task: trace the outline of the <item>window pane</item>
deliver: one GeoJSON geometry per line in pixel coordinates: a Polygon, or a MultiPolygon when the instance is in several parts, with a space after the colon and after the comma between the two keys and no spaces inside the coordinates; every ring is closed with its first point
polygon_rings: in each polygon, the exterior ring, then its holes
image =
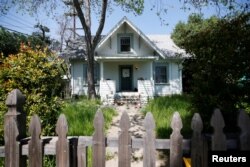
{"type": "Polygon", "coordinates": [[[129,52],[130,51],[130,47],[131,45],[130,44],[131,40],[130,42],[130,37],[120,37],[120,51],[123,52],[129,52]]]}
{"type": "Polygon", "coordinates": [[[158,83],[167,83],[167,66],[156,66],[155,69],[155,82],[158,83]]]}

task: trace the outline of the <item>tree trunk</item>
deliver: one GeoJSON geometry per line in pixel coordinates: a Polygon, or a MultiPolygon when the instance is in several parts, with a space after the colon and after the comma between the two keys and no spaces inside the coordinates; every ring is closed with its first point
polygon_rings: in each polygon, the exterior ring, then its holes
{"type": "Polygon", "coordinates": [[[105,21],[107,5],[107,0],[102,0],[102,8],[100,14],[100,19],[98,28],[95,35],[92,41],[91,26],[91,5],[90,0],[84,0],[84,13],[82,10],[80,4],[78,0],[73,0],[73,3],[76,10],[81,23],[84,31],[85,33],[86,48],[87,58],[87,66],[88,64],[87,71],[88,93],[88,97],[91,99],[97,98],[96,97],[95,85],[94,80],[94,53],[101,36],[101,33],[103,29],[105,21]]]}
{"type": "Polygon", "coordinates": [[[88,65],[87,70],[87,74],[88,90],[88,97],[91,99],[95,99],[96,97],[95,85],[94,80],[94,53],[93,49],[90,49],[87,54],[88,54],[88,58],[87,65],[88,65]]]}

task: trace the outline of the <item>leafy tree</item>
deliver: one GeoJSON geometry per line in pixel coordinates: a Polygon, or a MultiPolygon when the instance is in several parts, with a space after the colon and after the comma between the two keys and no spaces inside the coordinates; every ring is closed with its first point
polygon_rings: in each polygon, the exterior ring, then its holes
{"type": "MultiPolygon", "coordinates": [[[[4,29],[5,28],[0,28],[0,53],[2,53],[4,57],[6,57],[11,54],[17,54],[19,50],[22,43],[28,45],[34,49],[35,49],[38,47],[42,48],[46,48],[49,45],[55,44],[56,42],[57,41],[50,40],[49,37],[48,37],[44,35],[44,39],[41,35],[40,37],[40,33],[34,33],[31,35],[30,36],[19,33],[14,32],[10,32],[4,29]]],[[[51,47],[51,50],[53,50],[53,47],[51,47]]]]}
{"type": "Polygon", "coordinates": [[[17,33],[12,33],[2,28],[0,28],[0,53],[1,53],[6,57],[10,54],[14,54],[18,52],[20,45],[21,41],[26,42],[27,37],[21,34],[17,33]]]}
{"type": "Polygon", "coordinates": [[[198,110],[205,119],[203,120],[209,120],[213,109],[217,107],[221,109],[223,113],[226,117],[226,121],[228,121],[229,125],[235,125],[235,121],[237,116],[236,110],[239,108],[243,108],[247,105],[250,105],[250,80],[249,82],[250,74],[249,75],[250,67],[250,50],[249,46],[250,40],[250,14],[248,13],[228,17],[221,19],[214,17],[208,19],[204,19],[199,15],[191,15],[187,23],[183,23],[181,22],[176,26],[172,36],[177,45],[184,49],[193,56],[184,63],[184,70],[188,73],[191,78],[191,89],[193,106],[198,110]]]}
{"type": "MultiPolygon", "coordinates": [[[[10,55],[7,57],[1,57],[2,64],[0,66],[0,111],[8,111],[4,103],[8,93],[12,90],[16,88],[20,89],[23,94],[25,94],[26,98],[25,111],[27,112],[28,120],[35,113],[39,115],[42,121],[43,130],[43,134],[48,135],[53,135],[54,129],[58,115],[60,111],[61,103],[60,99],[58,98],[63,87],[63,83],[62,78],[63,72],[61,68],[64,65],[62,60],[57,58],[57,56],[45,50],[33,49],[26,45],[22,45],[19,52],[14,55],[10,55]]],[[[1,137],[3,133],[3,127],[1,127],[0,131],[1,137]]],[[[2,121],[4,113],[1,112],[0,118],[2,121]]]]}

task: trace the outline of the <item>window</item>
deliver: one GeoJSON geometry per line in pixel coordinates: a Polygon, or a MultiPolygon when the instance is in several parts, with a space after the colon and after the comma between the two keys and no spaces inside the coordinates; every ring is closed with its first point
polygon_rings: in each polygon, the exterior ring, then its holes
{"type": "Polygon", "coordinates": [[[131,50],[133,47],[133,34],[129,33],[124,34],[126,33],[122,34],[118,34],[117,37],[117,49],[118,53],[126,53],[131,52],[131,50]]]}
{"type": "Polygon", "coordinates": [[[168,83],[168,72],[167,68],[168,66],[163,64],[161,65],[155,65],[155,83],[168,83]]]}
{"type": "Polygon", "coordinates": [[[130,52],[131,44],[130,37],[120,37],[120,51],[123,52],[130,52]]]}

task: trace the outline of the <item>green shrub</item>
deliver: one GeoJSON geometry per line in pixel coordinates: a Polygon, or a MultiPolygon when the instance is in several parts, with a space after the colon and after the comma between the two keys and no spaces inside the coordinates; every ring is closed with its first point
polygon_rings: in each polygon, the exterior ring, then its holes
{"type": "Polygon", "coordinates": [[[60,112],[62,101],[58,98],[63,87],[62,72],[63,61],[57,58],[57,56],[45,50],[34,50],[27,46],[22,45],[20,50],[18,54],[14,55],[10,55],[7,57],[1,57],[0,64],[0,112],[0,121],[2,122],[0,128],[0,141],[3,142],[3,117],[7,110],[5,103],[6,98],[9,92],[10,92],[14,89],[19,89],[26,97],[26,102],[24,106],[24,110],[27,115],[27,123],[30,122],[30,119],[33,114],[36,114],[40,117],[43,130],[42,135],[54,135],[56,122],[58,116],[60,112]]]}

